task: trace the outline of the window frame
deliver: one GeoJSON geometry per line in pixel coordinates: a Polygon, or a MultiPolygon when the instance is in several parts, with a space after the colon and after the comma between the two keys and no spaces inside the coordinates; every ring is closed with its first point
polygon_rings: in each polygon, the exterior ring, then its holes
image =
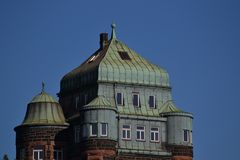
{"type": "Polygon", "coordinates": [[[137,125],[136,128],[136,140],[139,141],[145,141],[146,137],[145,139],[145,126],[137,125]],[[143,127],[143,129],[138,129],[138,127],[143,127]],[[139,131],[140,138],[138,138],[138,133],[139,131]],[[142,133],[143,135],[143,140],[142,137],[142,133]]]}
{"type": "Polygon", "coordinates": [[[156,109],[156,96],[154,95],[150,95],[149,97],[149,108],[154,109],[156,109]],[[153,97],[153,106],[151,106],[151,101],[150,103],[151,98],[150,97],[153,97]]]}
{"type": "Polygon", "coordinates": [[[100,126],[100,136],[103,137],[107,137],[108,135],[108,123],[101,123],[100,126]],[[103,134],[103,125],[106,125],[106,134],[103,134]]]}
{"type": "Polygon", "coordinates": [[[44,150],[39,148],[40,149],[33,149],[33,160],[44,160],[44,155],[44,150]],[[35,151],[37,154],[38,159],[37,157],[37,159],[35,159],[35,153],[34,155],[35,151]],[[41,158],[40,159],[41,154],[42,151],[42,155],[43,157],[41,158]]]}
{"type": "Polygon", "coordinates": [[[131,140],[131,125],[127,124],[123,124],[125,125],[122,125],[122,140],[131,140]],[[129,126],[129,128],[124,128],[124,126],[129,126]],[[125,138],[123,133],[125,132],[127,133],[125,133],[126,137],[125,138]],[[129,133],[129,138],[128,135],[128,131],[129,133]]]}
{"type": "Polygon", "coordinates": [[[134,107],[140,108],[141,107],[140,102],[140,96],[139,92],[133,92],[132,95],[132,102],[134,107]],[[139,104],[135,105],[134,103],[135,101],[134,100],[134,96],[137,96],[137,103],[139,104]]]}
{"type": "Polygon", "coordinates": [[[57,152],[58,154],[57,155],[57,159],[55,159],[55,157],[54,158],[53,160],[63,160],[63,150],[61,149],[54,149],[54,157],[55,156],[55,152],[57,152]],[[59,153],[61,154],[61,159],[59,159],[59,153]]]}
{"type": "Polygon", "coordinates": [[[90,123],[89,129],[90,135],[89,133],[90,137],[97,137],[98,133],[98,123],[90,123]],[[96,125],[96,134],[93,134],[93,125],[96,125]]]}
{"type": "Polygon", "coordinates": [[[74,127],[74,141],[75,143],[79,143],[80,141],[80,136],[81,132],[80,125],[78,125],[74,127]]]}
{"type": "Polygon", "coordinates": [[[150,142],[156,142],[154,143],[160,142],[160,131],[159,127],[151,127],[150,130],[150,142]],[[154,139],[156,138],[156,134],[158,134],[157,138],[158,136],[158,140],[154,139]],[[152,132],[154,134],[153,137],[154,138],[152,141],[152,132]],[[153,129],[157,129],[157,131],[151,130],[153,129]]]}
{"type": "Polygon", "coordinates": [[[121,92],[117,92],[116,95],[116,101],[117,105],[124,106],[124,94],[121,92]],[[121,95],[121,102],[119,104],[118,101],[118,95],[121,95]]]}
{"type": "Polygon", "coordinates": [[[190,138],[189,140],[190,137],[189,131],[190,133],[190,131],[186,129],[184,129],[183,132],[183,141],[186,142],[190,142],[190,138]],[[185,140],[185,138],[186,138],[186,139],[185,140]]]}

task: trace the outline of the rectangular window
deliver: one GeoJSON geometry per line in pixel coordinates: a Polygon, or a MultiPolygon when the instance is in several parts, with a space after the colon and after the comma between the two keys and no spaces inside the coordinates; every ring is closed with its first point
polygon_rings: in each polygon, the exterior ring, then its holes
{"type": "Polygon", "coordinates": [[[21,148],[20,151],[19,155],[20,159],[21,160],[25,160],[25,148],[21,148]]]}
{"type": "Polygon", "coordinates": [[[150,133],[150,141],[153,142],[159,142],[159,128],[151,128],[150,133]]]}
{"type": "Polygon", "coordinates": [[[133,93],[133,106],[138,107],[140,107],[140,100],[139,93],[133,93]]]}
{"type": "Polygon", "coordinates": [[[149,107],[152,108],[156,108],[156,101],[155,96],[149,96],[149,107]]]}
{"type": "Polygon", "coordinates": [[[84,94],[84,104],[86,105],[88,102],[88,95],[86,94],[84,94]]]}
{"type": "Polygon", "coordinates": [[[98,127],[97,123],[93,123],[91,124],[90,125],[90,136],[97,136],[98,128],[98,127]]]}
{"type": "Polygon", "coordinates": [[[54,160],[62,160],[63,158],[63,153],[61,149],[55,149],[54,152],[54,160]]]}
{"type": "Polygon", "coordinates": [[[43,156],[44,158],[43,154],[44,155],[43,153],[43,149],[34,149],[33,152],[33,160],[43,160],[43,156]]]}
{"type": "Polygon", "coordinates": [[[79,96],[77,96],[75,100],[75,108],[77,109],[78,108],[79,100],[79,96]]]}
{"type": "Polygon", "coordinates": [[[123,93],[117,93],[117,99],[116,97],[117,101],[117,105],[124,105],[124,102],[123,93]]]}
{"type": "Polygon", "coordinates": [[[119,54],[122,60],[131,60],[131,58],[129,56],[127,52],[123,51],[118,51],[119,54]]]}
{"type": "Polygon", "coordinates": [[[137,139],[135,140],[144,141],[145,139],[145,127],[143,126],[137,126],[136,132],[137,134],[137,139]]]}
{"type": "Polygon", "coordinates": [[[189,142],[189,130],[184,130],[184,137],[183,137],[185,142],[189,142]]]}
{"type": "Polygon", "coordinates": [[[79,143],[80,141],[80,126],[75,126],[74,130],[75,134],[75,143],[79,143]]]}
{"type": "Polygon", "coordinates": [[[106,123],[101,123],[101,132],[100,130],[101,136],[107,136],[108,130],[108,124],[106,123]]]}
{"type": "Polygon", "coordinates": [[[123,125],[122,128],[122,139],[125,140],[130,140],[131,138],[131,126],[129,125],[123,125]]]}

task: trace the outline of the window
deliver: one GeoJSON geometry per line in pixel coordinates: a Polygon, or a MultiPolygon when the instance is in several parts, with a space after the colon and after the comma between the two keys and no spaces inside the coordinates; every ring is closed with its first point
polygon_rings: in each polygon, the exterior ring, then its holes
{"type": "Polygon", "coordinates": [[[149,107],[152,108],[156,108],[156,101],[155,96],[149,96],[149,107]]]}
{"type": "Polygon", "coordinates": [[[128,54],[127,52],[122,51],[118,51],[119,54],[122,60],[131,60],[131,59],[128,54]]]}
{"type": "Polygon", "coordinates": [[[159,142],[159,128],[151,128],[150,133],[150,141],[153,142],[159,142]]]}
{"type": "Polygon", "coordinates": [[[189,142],[189,130],[184,130],[184,137],[183,137],[185,142],[189,142]]]}
{"type": "Polygon", "coordinates": [[[138,107],[140,107],[140,102],[139,93],[133,93],[133,106],[138,107]]]}
{"type": "Polygon", "coordinates": [[[84,94],[84,104],[86,105],[88,102],[88,95],[86,94],[84,94]]]}
{"type": "Polygon", "coordinates": [[[74,131],[75,129],[74,133],[75,131],[75,143],[79,143],[80,141],[80,126],[75,126],[74,131]]]}
{"type": "Polygon", "coordinates": [[[54,152],[54,160],[62,160],[63,158],[63,153],[61,149],[55,149],[54,152]]]}
{"type": "Polygon", "coordinates": [[[20,160],[25,160],[25,148],[21,148],[19,152],[19,154],[20,160]]]}
{"type": "Polygon", "coordinates": [[[131,126],[129,125],[123,125],[122,130],[122,139],[126,140],[130,140],[131,138],[131,126]]]}
{"type": "Polygon", "coordinates": [[[124,102],[123,93],[117,93],[117,99],[116,97],[117,101],[117,105],[124,105],[124,102]]]}
{"type": "Polygon", "coordinates": [[[108,124],[106,123],[101,123],[101,129],[100,127],[101,131],[100,129],[101,136],[107,136],[108,128],[108,124]]]}
{"type": "Polygon", "coordinates": [[[94,123],[90,124],[90,136],[97,136],[98,128],[97,123],[94,123]]]}
{"type": "Polygon", "coordinates": [[[142,141],[146,140],[145,139],[145,127],[143,126],[137,126],[136,133],[137,131],[137,140],[142,141]]]}
{"type": "Polygon", "coordinates": [[[43,149],[34,149],[33,152],[33,160],[43,160],[44,154],[43,153],[43,149]]]}
{"type": "Polygon", "coordinates": [[[78,95],[75,99],[75,107],[77,110],[79,102],[79,98],[78,95]]]}
{"type": "Polygon", "coordinates": [[[90,63],[94,61],[98,56],[99,55],[94,55],[89,59],[88,63],[90,63]]]}

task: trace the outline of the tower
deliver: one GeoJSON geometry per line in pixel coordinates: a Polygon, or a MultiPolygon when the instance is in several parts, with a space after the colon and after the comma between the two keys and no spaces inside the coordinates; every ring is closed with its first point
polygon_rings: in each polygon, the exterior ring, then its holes
{"type": "Polygon", "coordinates": [[[116,31],[116,25],[112,23],[112,33],[109,41],[107,33],[100,33],[100,48],[78,67],[66,74],[61,80],[59,96],[59,102],[63,108],[64,114],[70,124],[69,132],[72,137],[70,140],[71,146],[69,154],[69,159],[74,160],[81,159],[85,159],[89,160],[94,159],[114,159],[123,160],[127,159],[166,160],[191,160],[193,156],[192,133],[192,114],[183,111],[177,108],[172,99],[171,89],[168,73],[165,69],[149,62],[117,38],[116,31]]]}
{"type": "Polygon", "coordinates": [[[65,120],[62,110],[58,102],[51,96],[47,94],[44,90],[44,84],[43,84],[41,93],[35,96],[32,100],[28,105],[26,114],[24,119],[21,125],[15,127],[16,137],[16,159],[19,160],[61,160],[65,157],[67,157],[67,134],[65,130],[69,125],[65,120]]]}

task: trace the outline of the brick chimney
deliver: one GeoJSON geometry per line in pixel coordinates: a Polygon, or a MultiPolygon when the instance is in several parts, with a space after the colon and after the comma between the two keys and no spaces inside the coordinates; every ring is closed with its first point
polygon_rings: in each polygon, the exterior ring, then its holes
{"type": "Polygon", "coordinates": [[[108,43],[108,33],[100,33],[100,49],[104,49],[104,48],[108,43]]]}

